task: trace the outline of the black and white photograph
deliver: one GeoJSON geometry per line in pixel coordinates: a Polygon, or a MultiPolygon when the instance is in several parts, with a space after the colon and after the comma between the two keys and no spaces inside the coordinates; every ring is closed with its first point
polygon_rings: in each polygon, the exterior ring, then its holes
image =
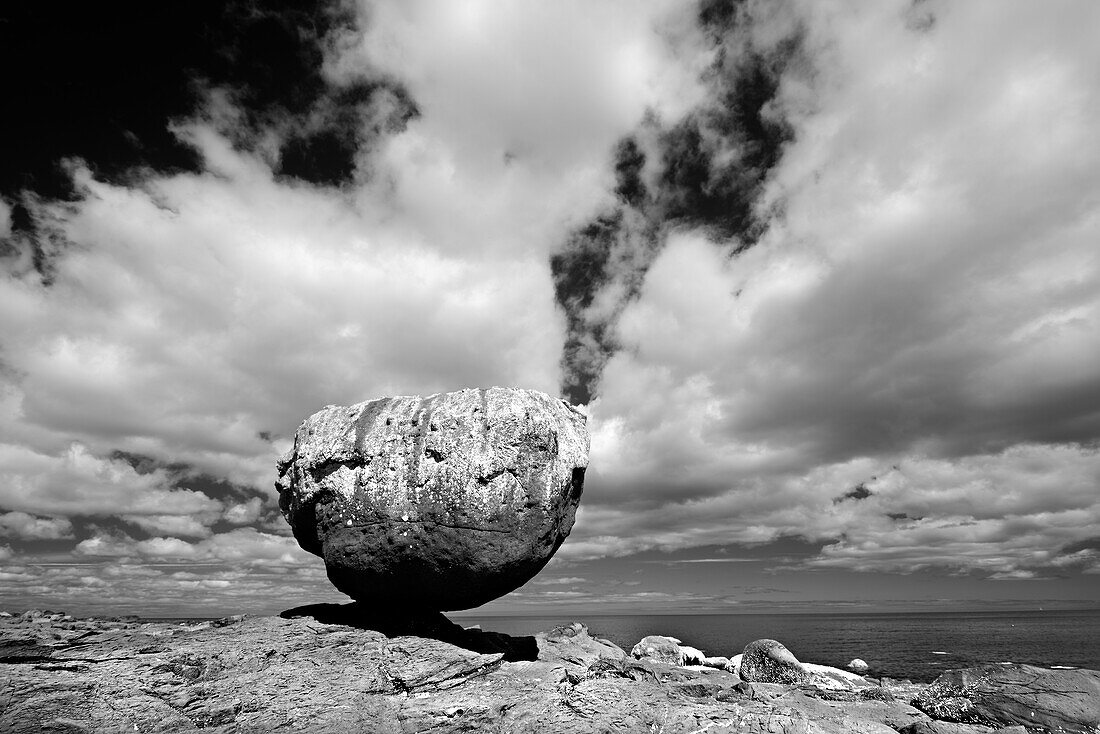
{"type": "Polygon", "coordinates": [[[9,0],[0,14],[0,734],[247,733],[1006,734],[1100,734],[1100,2],[1080,0],[9,0]]]}

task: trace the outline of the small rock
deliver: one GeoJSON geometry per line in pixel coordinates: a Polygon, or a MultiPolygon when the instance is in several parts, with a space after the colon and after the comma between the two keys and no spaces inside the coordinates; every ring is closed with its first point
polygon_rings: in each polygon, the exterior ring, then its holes
{"type": "Polygon", "coordinates": [[[859,658],[855,658],[848,663],[846,667],[850,670],[860,672],[866,671],[869,669],[869,665],[863,660],[859,658]]]}
{"type": "Polygon", "coordinates": [[[713,668],[723,670],[728,670],[730,665],[730,660],[728,657],[720,656],[709,656],[703,658],[702,665],[713,668]]]}
{"type": "Polygon", "coordinates": [[[776,640],[762,639],[749,643],[742,652],[739,674],[744,681],[770,683],[793,684],[807,683],[811,675],[806,669],[788,649],[776,640]]]}
{"type": "Polygon", "coordinates": [[[700,650],[694,647],[681,645],[680,650],[682,660],[681,665],[694,665],[705,666],[706,654],[700,650]]]}
{"type": "Polygon", "coordinates": [[[638,659],[645,659],[677,666],[684,664],[684,656],[680,646],[680,640],[671,637],[658,635],[651,635],[645,637],[631,649],[631,656],[638,659]]]}
{"type": "Polygon", "coordinates": [[[802,666],[810,676],[809,682],[813,685],[829,689],[858,690],[872,686],[866,679],[856,673],[827,666],[808,663],[803,663],[802,666]]]}

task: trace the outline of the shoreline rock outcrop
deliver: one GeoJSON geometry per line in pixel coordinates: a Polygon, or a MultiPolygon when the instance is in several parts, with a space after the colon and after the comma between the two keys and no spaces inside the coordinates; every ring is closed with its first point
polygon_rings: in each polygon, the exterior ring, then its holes
{"type": "Polygon", "coordinates": [[[473,608],[510,592],[537,574],[570,533],[581,494],[590,445],[585,416],[566,402],[536,391],[493,387],[433,395],[383,398],[348,406],[329,406],[309,417],[296,432],[294,448],[279,461],[280,506],[302,548],[323,558],[331,582],[341,591],[359,601],[392,610],[439,611],[473,608]]]}
{"type": "Polygon", "coordinates": [[[0,730],[6,734],[37,734],[44,731],[258,734],[270,731],[397,734],[490,731],[508,734],[543,730],[568,734],[663,731],[667,734],[758,732],[833,734],[891,734],[887,721],[906,722],[928,719],[904,703],[862,700],[855,692],[831,692],[825,700],[812,688],[744,683],[729,671],[635,659],[614,644],[591,634],[583,624],[564,625],[533,636],[534,658],[509,661],[504,652],[483,652],[432,637],[327,623],[348,611],[342,606],[293,610],[285,617],[239,617],[198,624],[151,623],[7,618],[0,621],[0,730]]]}
{"type": "MultiPolygon", "coordinates": [[[[1096,731],[1087,704],[1095,704],[1097,671],[1055,671],[1021,666],[948,672],[934,685],[866,679],[846,672],[832,685],[749,682],[726,670],[636,658],[577,622],[523,638],[482,630],[464,630],[440,615],[382,630],[370,629],[360,607],[350,604],[301,607],[278,617],[237,616],[194,624],[87,619],[40,611],[0,618],[0,731],[5,734],[157,732],[161,734],[259,734],[273,731],[398,734],[491,731],[506,734],[535,731],[707,734],[1030,734],[1096,731]],[[961,723],[935,718],[906,702],[913,700],[937,716],[943,716],[930,702],[966,698],[990,723],[961,723]],[[1029,717],[1028,725],[995,723],[1045,699],[1061,708],[1060,720],[1029,717]],[[1051,694],[1077,691],[1062,700],[1051,694]]],[[[825,666],[802,663],[812,673],[825,666]]]]}

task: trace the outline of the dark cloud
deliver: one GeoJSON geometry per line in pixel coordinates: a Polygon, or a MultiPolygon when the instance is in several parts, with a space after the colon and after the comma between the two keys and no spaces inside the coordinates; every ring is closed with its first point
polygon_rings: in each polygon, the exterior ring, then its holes
{"type": "Polygon", "coordinates": [[[857,501],[865,499],[869,497],[873,494],[865,485],[861,483],[851,490],[833,500],[834,504],[849,500],[857,501]]]}
{"type": "Polygon", "coordinates": [[[416,106],[399,84],[385,80],[349,77],[334,85],[324,75],[324,55],[332,37],[355,27],[356,15],[351,5],[333,0],[254,2],[243,0],[227,2],[173,0],[165,3],[123,2],[106,3],[16,4],[0,9],[0,66],[10,70],[3,92],[7,113],[0,120],[0,195],[12,202],[10,237],[0,236],[0,256],[25,248],[31,253],[31,265],[48,285],[54,278],[51,260],[64,248],[39,200],[78,200],[83,194],[75,185],[69,160],[77,160],[99,180],[122,185],[137,185],[151,173],[200,172],[204,162],[193,144],[176,133],[173,125],[206,107],[212,93],[224,94],[240,116],[228,130],[236,144],[245,149],[275,148],[268,153],[282,176],[320,185],[344,185],[354,179],[360,148],[379,135],[392,133],[417,114],[416,106]],[[374,111],[372,124],[363,124],[368,110],[374,111]]]}
{"type": "Polygon", "coordinates": [[[778,111],[776,99],[781,79],[793,64],[806,64],[800,52],[801,30],[796,26],[768,46],[756,46],[751,34],[753,20],[740,3],[706,1],[699,5],[696,21],[714,56],[700,80],[709,91],[704,101],[678,120],[663,121],[651,113],[637,133],[620,140],[613,154],[615,207],[575,231],[551,260],[558,303],[566,313],[568,331],[563,356],[563,391],[575,402],[588,403],[596,393],[602,366],[618,347],[614,329],[625,304],[636,297],[645,275],[672,230],[703,229],[735,253],[753,245],[765,222],[755,206],[764,183],[794,131],[778,111]],[[605,302],[593,309],[597,297],[605,302]]]}

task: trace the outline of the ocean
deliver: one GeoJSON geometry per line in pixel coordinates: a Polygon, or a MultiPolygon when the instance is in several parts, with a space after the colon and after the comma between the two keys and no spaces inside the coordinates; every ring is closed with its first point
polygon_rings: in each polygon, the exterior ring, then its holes
{"type": "Polygon", "coordinates": [[[852,658],[861,658],[871,666],[866,675],[929,682],[946,670],[991,662],[1017,662],[1046,667],[1063,666],[1100,669],[1100,611],[1055,611],[1021,612],[674,615],[577,615],[573,617],[492,616],[455,616],[454,621],[467,627],[479,624],[483,629],[514,635],[530,635],[578,619],[585,623],[593,634],[608,639],[628,651],[646,634],[669,635],[710,655],[734,656],[753,640],[767,638],[779,640],[802,661],[844,668],[852,658]]]}

